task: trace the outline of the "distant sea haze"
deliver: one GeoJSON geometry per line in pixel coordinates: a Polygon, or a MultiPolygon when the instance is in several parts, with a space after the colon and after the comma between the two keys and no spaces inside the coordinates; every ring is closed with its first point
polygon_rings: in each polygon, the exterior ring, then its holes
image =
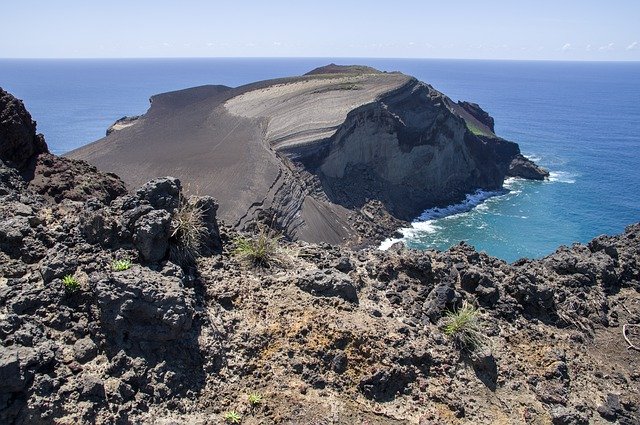
{"type": "Polygon", "coordinates": [[[497,135],[519,143],[523,153],[551,171],[551,179],[545,182],[507,180],[504,191],[471,193],[461,205],[427,211],[408,229],[403,229],[404,241],[411,247],[444,249],[463,240],[508,262],[523,257],[539,257],[549,254],[560,245],[587,241],[600,234],[619,233],[627,225],[640,220],[640,71],[640,63],[533,62],[502,61],[305,58],[301,59],[164,59],[142,60],[0,60],[0,86],[24,100],[53,152],[61,154],[104,136],[106,128],[121,116],[144,114],[153,94],[205,84],[236,86],[259,80],[301,74],[330,62],[368,65],[386,71],[402,71],[432,85],[455,100],[467,100],[478,103],[495,118],[497,135]]]}

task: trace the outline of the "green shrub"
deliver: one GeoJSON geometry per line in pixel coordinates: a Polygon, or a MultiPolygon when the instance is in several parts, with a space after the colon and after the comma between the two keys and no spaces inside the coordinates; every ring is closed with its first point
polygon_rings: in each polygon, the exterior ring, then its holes
{"type": "Polygon", "coordinates": [[[112,264],[112,269],[115,271],[123,271],[127,270],[132,267],[132,263],[130,260],[124,259],[120,259],[122,260],[115,260],[112,264]]]}
{"type": "Polygon", "coordinates": [[[252,392],[248,397],[248,401],[251,406],[256,406],[261,403],[263,398],[262,395],[256,392],[252,392]]]}
{"type": "Polygon", "coordinates": [[[479,312],[476,307],[466,301],[464,301],[461,307],[452,311],[448,311],[445,315],[443,322],[443,331],[449,338],[453,339],[460,348],[467,349],[472,351],[483,346],[486,338],[483,332],[481,322],[479,316],[479,312]]]}
{"type": "Polygon", "coordinates": [[[68,292],[73,292],[77,291],[80,287],[80,283],[78,281],[73,275],[69,274],[63,277],[62,282],[65,288],[68,292]]]}
{"type": "Polygon", "coordinates": [[[172,218],[170,258],[174,263],[182,265],[188,265],[193,264],[198,257],[202,254],[203,242],[207,235],[208,230],[204,218],[205,211],[202,208],[187,202],[183,202],[177,210],[172,218]]]}
{"type": "Polygon", "coordinates": [[[269,267],[273,264],[279,262],[279,241],[282,237],[275,234],[271,231],[263,228],[258,234],[250,238],[243,237],[239,237],[234,240],[235,246],[234,254],[252,266],[257,267],[269,267]]]}
{"type": "Polygon", "coordinates": [[[241,415],[239,414],[235,411],[229,411],[224,414],[224,419],[227,423],[234,424],[239,424],[241,421],[241,415]]]}

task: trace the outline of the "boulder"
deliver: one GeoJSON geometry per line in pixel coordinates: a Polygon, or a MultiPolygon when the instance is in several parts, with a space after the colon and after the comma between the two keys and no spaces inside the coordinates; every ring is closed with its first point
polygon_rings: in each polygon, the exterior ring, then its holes
{"type": "Polygon", "coordinates": [[[164,177],[151,180],[145,184],[136,191],[136,195],[139,199],[147,201],[154,209],[163,209],[171,213],[172,213],[179,207],[180,201],[181,184],[179,179],[172,177],[164,177]]]}
{"type": "Polygon", "coordinates": [[[513,177],[518,177],[531,180],[546,180],[549,176],[549,172],[521,154],[518,154],[512,159],[506,176],[513,177]]]}

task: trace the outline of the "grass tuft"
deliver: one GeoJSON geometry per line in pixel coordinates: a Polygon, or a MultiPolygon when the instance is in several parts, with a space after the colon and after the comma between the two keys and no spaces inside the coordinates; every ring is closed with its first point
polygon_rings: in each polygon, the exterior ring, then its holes
{"type": "Polygon", "coordinates": [[[276,263],[280,262],[280,253],[279,242],[282,237],[280,235],[276,235],[273,231],[263,228],[258,234],[250,238],[243,237],[239,237],[234,240],[235,246],[234,254],[253,267],[262,267],[267,268],[276,263]]]}
{"type": "Polygon", "coordinates": [[[478,349],[484,345],[486,337],[483,332],[478,309],[464,300],[462,305],[459,309],[455,309],[446,313],[443,322],[443,331],[449,338],[453,339],[460,348],[467,349],[471,351],[478,349]]]}
{"type": "Polygon", "coordinates": [[[223,417],[224,417],[225,422],[232,424],[239,424],[241,421],[241,415],[239,414],[235,411],[230,411],[225,413],[224,413],[223,417]]]}
{"type": "Polygon", "coordinates": [[[69,274],[63,277],[62,282],[65,288],[68,292],[73,292],[77,291],[80,287],[80,283],[79,282],[73,275],[69,274]]]}
{"type": "Polygon", "coordinates": [[[256,392],[251,392],[248,397],[248,401],[251,406],[256,406],[262,403],[262,399],[263,399],[262,395],[256,392]]]}
{"type": "Polygon", "coordinates": [[[112,269],[115,271],[123,271],[127,270],[132,267],[132,263],[130,260],[126,259],[122,259],[120,260],[115,260],[112,264],[112,269]]]}
{"type": "Polygon", "coordinates": [[[194,263],[197,258],[201,256],[203,247],[203,242],[207,235],[208,230],[204,218],[205,211],[202,208],[187,202],[183,202],[174,215],[172,220],[170,258],[174,263],[182,265],[190,265],[194,263]]]}

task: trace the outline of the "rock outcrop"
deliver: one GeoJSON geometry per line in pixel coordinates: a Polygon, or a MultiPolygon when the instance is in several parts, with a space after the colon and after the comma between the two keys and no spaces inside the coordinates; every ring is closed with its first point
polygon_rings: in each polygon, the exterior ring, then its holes
{"type": "Polygon", "coordinates": [[[23,102],[17,99],[12,95],[0,88],[0,160],[7,162],[15,166],[19,169],[23,169],[33,157],[39,154],[48,152],[47,146],[44,140],[44,136],[40,134],[36,134],[36,123],[24,106],[23,102]]]}
{"type": "Polygon", "coordinates": [[[140,116],[125,116],[115,121],[112,125],[107,128],[106,132],[106,136],[109,136],[112,132],[121,130],[128,127],[133,126],[140,116]]]}
{"type": "Polygon", "coordinates": [[[214,196],[220,201],[220,218],[239,229],[246,229],[256,219],[266,220],[294,240],[357,244],[386,237],[395,230],[397,223],[410,221],[427,208],[461,201],[466,194],[481,188],[489,190],[500,188],[506,175],[540,178],[544,172],[535,173],[535,166],[523,167],[521,159],[510,168],[514,158],[521,158],[518,145],[494,135],[493,119],[476,104],[464,102],[455,103],[432,87],[404,74],[381,72],[368,67],[331,65],[312,70],[304,76],[259,82],[236,88],[206,86],[153,96],[150,111],[135,120],[135,124],[109,134],[106,138],[70,153],[69,157],[87,160],[103,170],[117,173],[133,188],[159,175],[174,174],[196,193],[214,196]],[[390,215],[383,230],[380,224],[368,226],[362,210],[371,210],[374,205],[380,210],[375,215],[390,215]]]}
{"type": "MultiPolygon", "coordinates": [[[[616,423],[628,425],[640,422],[640,356],[640,223],[629,226],[620,236],[601,236],[584,245],[563,246],[546,258],[505,263],[462,243],[444,252],[407,250],[399,243],[386,252],[373,249],[354,250],[344,246],[280,241],[279,259],[267,269],[248,268],[235,254],[237,237],[253,237],[217,224],[217,203],[207,196],[187,198],[177,178],[155,179],[130,194],[64,199],[46,196],[47,175],[43,174],[39,186],[32,186],[16,168],[0,160],[0,424],[80,423],[114,424],[137,423],[223,423],[226,412],[235,411],[246,424],[313,424],[329,422],[337,424],[520,423],[616,423]],[[205,234],[195,261],[177,264],[170,247],[182,240],[174,235],[193,216],[205,234]],[[462,345],[448,320],[461,306],[473,306],[477,345],[462,345]],[[259,394],[261,401],[249,404],[247,394],[259,394]]],[[[67,158],[69,170],[86,165],[67,158]]]]}
{"type": "Polygon", "coordinates": [[[537,165],[532,161],[520,154],[518,154],[512,159],[506,176],[515,177],[519,177],[531,180],[543,180],[549,178],[549,172],[537,165]]]}

